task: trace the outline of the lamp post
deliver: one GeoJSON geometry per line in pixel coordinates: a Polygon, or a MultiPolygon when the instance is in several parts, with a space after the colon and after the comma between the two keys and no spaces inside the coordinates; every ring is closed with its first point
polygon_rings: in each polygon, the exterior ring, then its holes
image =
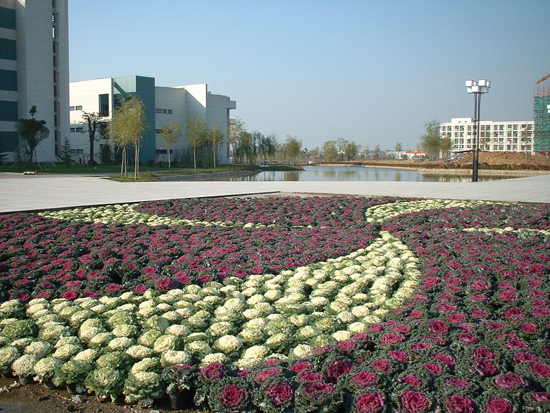
{"type": "Polygon", "coordinates": [[[473,145],[473,159],[472,182],[478,182],[479,143],[478,133],[479,129],[480,117],[481,95],[488,92],[490,87],[490,81],[484,79],[478,80],[480,81],[466,80],[465,85],[469,94],[474,94],[474,116],[473,145]]]}

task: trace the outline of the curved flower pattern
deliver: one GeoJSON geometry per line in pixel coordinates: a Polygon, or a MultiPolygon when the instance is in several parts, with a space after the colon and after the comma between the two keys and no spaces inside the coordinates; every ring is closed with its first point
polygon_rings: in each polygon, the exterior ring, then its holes
{"type": "Polygon", "coordinates": [[[58,385],[75,384],[102,397],[149,405],[165,392],[194,391],[197,404],[208,402],[213,410],[232,412],[258,409],[268,413],[334,411],[345,404],[354,412],[418,412],[442,410],[454,412],[545,410],[550,404],[550,253],[550,206],[461,201],[378,199],[332,197],[318,198],[175,200],[47,213],[0,216],[0,372],[47,384],[52,380],[58,385]]]}

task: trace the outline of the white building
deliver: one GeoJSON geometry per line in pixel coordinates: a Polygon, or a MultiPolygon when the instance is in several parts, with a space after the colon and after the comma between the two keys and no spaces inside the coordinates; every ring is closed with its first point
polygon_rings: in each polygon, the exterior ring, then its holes
{"type": "MultiPolygon", "coordinates": [[[[156,87],[154,78],[138,76],[116,78],[108,78],[70,83],[70,141],[76,162],[87,162],[90,158],[90,150],[89,137],[82,119],[83,112],[102,114],[107,122],[110,118],[119,96],[138,95],[144,103],[146,115],[146,123],[150,126],[143,136],[140,159],[141,163],[164,161],[168,160],[167,148],[160,136],[160,131],[166,123],[179,123],[183,125],[197,113],[211,127],[217,123],[225,136],[230,117],[230,110],[236,109],[236,103],[226,96],[215,95],[208,91],[207,84],[201,84],[172,87],[156,87]]],[[[226,163],[228,159],[227,141],[224,141],[217,150],[217,162],[226,163]]],[[[94,160],[100,161],[101,146],[109,144],[108,140],[102,139],[94,145],[94,160]]],[[[172,160],[177,151],[189,148],[183,136],[180,141],[172,149],[172,160]]]]}
{"type": "MultiPolygon", "coordinates": [[[[533,139],[534,121],[480,121],[480,129],[478,134],[479,140],[479,148],[484,151],[499,152],[524,152],[531,153],[533,150],[533,139]]],[[[474,123],[473,118],[452,118],[450,122],[440,124],[440,129],[441,137],[451,139],[452,145],[452,152],[472,151],[474,143],[473,139],[474,123]]]]}
{"type": "Polygon", "coordinates": [[[68,0],[0,0],[0,147],[12,160],[19,145],[18,135],[15,129],[17,119],[30,117],[29,111],[33,105],[37,108],[36,118],[45,120],[50,133],[48,138],[39,145],[36,152],[38,162],[55,161],[58,151],[69,131],[69,118],[67,110],[69,99],[68,0]]]}

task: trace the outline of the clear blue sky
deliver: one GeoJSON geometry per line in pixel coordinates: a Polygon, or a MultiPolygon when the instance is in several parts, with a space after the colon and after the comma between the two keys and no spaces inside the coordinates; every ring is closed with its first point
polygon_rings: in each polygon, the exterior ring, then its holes
{"type": "Polygon", "coordinates": [[[453,117],[472,117],[474,98],[466,93],[464,80],[485,78],[492,81],[490,93],[482,97],[481,120],[533,120],[533,94],[536,81],[550,71],[550,0],[415,1],[411,0],[348,1],[300,0],[233,1],[203,0],[104,0],[86,1],[76,0],[69,3],[71,81],[132,75],[155,77],[157,86],[173,86],[206,82],[211,93],[229,96],[238,103],[231,116],[242,118],[248,130],[276,135],[281,142],[289,135],[301,139],[305,148],[312,149],[331,139],[344,138],[373,149],[378,143],[382,149],[393,149],[399,140],[407,150],[416,148],[425,123],[434,119],[445,123],[453,117]]]}

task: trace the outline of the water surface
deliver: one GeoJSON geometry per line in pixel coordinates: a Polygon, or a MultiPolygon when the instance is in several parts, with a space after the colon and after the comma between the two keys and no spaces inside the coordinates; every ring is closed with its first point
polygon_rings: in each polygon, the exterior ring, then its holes
{"type": "MultiPolygon", "coordinates": [[[[405,169],[355,166],[305,166],[303,171],[266,171],[254,175],[240,176],[232,176],[215,180],[234,181],[388,181],[419,182],[471,182],[471,173],[467,175],[444,175],[423,173],[417,170],[405,169]]],[[[511,178],[514,176],[492,176],[488,177],[480,176],[478,181],[484,181],[511,178]]]]}

